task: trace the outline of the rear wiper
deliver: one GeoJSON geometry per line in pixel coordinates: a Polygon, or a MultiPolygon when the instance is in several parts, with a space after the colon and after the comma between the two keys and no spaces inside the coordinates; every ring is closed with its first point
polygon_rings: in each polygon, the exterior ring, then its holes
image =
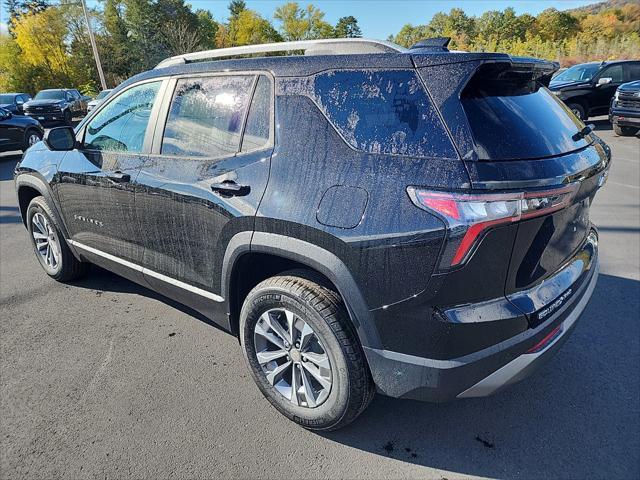
{"type": "Polygon", "coordinates": [[[572,136],[572,140],[575,141],[582,139],[592,132],[595,128],[595,124],[588,124],[590,125],[586,125],[583,129],[576,133],[572,136]]]}

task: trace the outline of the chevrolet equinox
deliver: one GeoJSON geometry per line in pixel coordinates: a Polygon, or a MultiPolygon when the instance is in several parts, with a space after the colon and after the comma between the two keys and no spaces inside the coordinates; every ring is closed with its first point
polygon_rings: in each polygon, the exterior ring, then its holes
{"type": "Polygon", "coordinates": [[[384,42],[361,39],[337,39],[238,47],[175,56],[123,83],[76,127],[54,128],[26,152],[15,173],[20,210],[40,264],[49,276],[62,282],[78,279],[92,262],[189,306],[237,336],[253,379],[268,401],[289,419],[311,430],[333,430],[352,422],[369,404],[376,391],[389,396],[438,401],[489,395],[529,374],[564,343],[590,298],[598,277],[597,233],[589,218],[589,207],[608,174],[611,150],[547,88],[557,63],[496,53],[449,52],[446,39],[431,39],[406,49],[384,42]]]}

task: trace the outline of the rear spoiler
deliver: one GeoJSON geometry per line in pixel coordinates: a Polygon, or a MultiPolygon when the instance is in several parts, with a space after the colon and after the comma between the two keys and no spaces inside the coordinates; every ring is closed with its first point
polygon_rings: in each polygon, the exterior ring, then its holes
{"type": "Polygon", "coordinates": [[[451,75],[457,74],[468,76],[482,64],[503,63],[511,69],[515,71],[526,72],[531,72],[535,79],[548,86],[554,72],[559,69],[559,63],[551,61],[529,57],[524,57],[512,56],[502,53],[497,53],[477,52],[473,53],[442,51],[431,51],[425,52],[423,48],[422,50],[418,50],[414,53],[410,51],[414,65],[418,68],[444,66],[442,65],[463,64],[469,66],[474,65],[471,69],[466,68],[460,69],[451,69],[451,75]]]}

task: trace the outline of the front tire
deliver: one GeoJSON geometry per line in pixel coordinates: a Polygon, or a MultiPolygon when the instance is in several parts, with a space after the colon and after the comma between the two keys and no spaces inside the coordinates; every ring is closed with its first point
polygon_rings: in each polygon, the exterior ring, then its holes
{"type": "Polygon", "coordinates": [[[587,116],[585,108],[580,104],[578,103],[572,103],[568,104],[569,109],[582,121],[583,121],[587,120],[587,116]]]}
{"type": "Polygon", "coordinates": [[[64,113],[63,117],[64,119],[64,124],[68,126],[73,126],[73,116],[70,110],[66,110],[64,113]]]}
{"type": "Polygon", "coordinates": [[[292,273],[269,278],[258,285],[248,294],[240,313],[240,336],[244,354],[253,378],[263,394],[278,411],[301,426],[313,430],[336,430],[352,422],[368,406],[375,392],[373,382],[362,350],[340,296],[329,288],[292,273]]]}
{"type": "Polygon", "coordinates": [[[621,136],[632,136],[639,132],[639,129],[635,127],[624,126],[614,125],[613,128],[616,135],[621,136]]]}
{"type": "Polygon", "coordinates": [[[32,128],[26,131],[22,150],[23,152],[36,143],[40,141],[42,137],[41,133],[37,130],[32,128]]]}
{"type": "Polygon", "coordinates": [[[27,226],[35,254],[46,273],[56,280],[63,282],[71,281],[79,278],[87,272],[88,264],[80,261],[72,254],[61,232],[50,207],[44,197],[38,196],[31,201],[27,210],[27,226]]]}

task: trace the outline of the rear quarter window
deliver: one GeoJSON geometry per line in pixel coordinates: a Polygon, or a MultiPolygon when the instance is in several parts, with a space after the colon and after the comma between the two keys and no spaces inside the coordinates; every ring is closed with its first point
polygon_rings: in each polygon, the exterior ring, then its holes
{"type": "Polygon", "coordinates": [[[457,158],[456,152],[446,131],[436,111],[415,72],[409,70],[355,71],[339,70],[316,75],[314,81],[314,99],[331,122],[351,147],[362,152],[438,158],[457,158]]]}

